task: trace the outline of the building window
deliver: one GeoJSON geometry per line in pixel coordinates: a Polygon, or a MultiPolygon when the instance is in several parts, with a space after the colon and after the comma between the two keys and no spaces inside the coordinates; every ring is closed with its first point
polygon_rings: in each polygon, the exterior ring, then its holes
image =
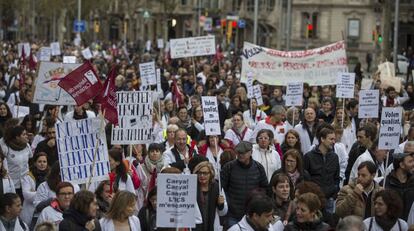
{"type": "Polygon", "coordinates": [[[310,14],[306,12],[302,12],[301,29],[301,37],[303,38],[307,37],[307,28],[310,21],[310,14]]]}
{"type": "Polygon", "coordinates": [[[312,15],[312,26],[313,24],[312,38],[317,38],[318,36],[317,37],[318,33],[318,13],[316,12],[315,11],[312,15]]]}
{"type": "Polygon", "coordinates": [[[181,0],[181,4],[183,5],[187,5],[187,0],[181,0]]]}
{"type": "Polygon", "coordinates": [[[267,3],[267,11],[273,11],[273,8],[274,10],[276,0],[268,0],[267,3]]]}
{"type": "Polygon", "coordinates": [[[232,7],[233,11],[239,11],[240,9],[241,4],[242,0],[233,0],[232,3],[232,7]]]}
{"type": "Polygon", "coordinates": [[[250,11],[254,11],[254,0],[247,0],[247,10],[250,11]]]}

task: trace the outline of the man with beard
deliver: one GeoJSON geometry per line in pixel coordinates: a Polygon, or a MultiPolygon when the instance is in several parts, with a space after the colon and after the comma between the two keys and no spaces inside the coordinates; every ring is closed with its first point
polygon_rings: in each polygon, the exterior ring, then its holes
{"type": "Polygon", "coordinates": [[[374,197],[377,192],[381,190],[379,184],[374,181],[375,176],[377,172],[377,168],[375,164],[371,161],[365,161],[359,164],[358,169],[357,178],[353,180],[347,185],[342,188],[338,194],[336,202],[336,208],[335,212],[339,217],[343,218],[350,215],[356,215],[365,219],[374,215],[374,197]]]}
{"type": "Polygon", "coordinates": [[[334,198],[336,198],[337,193],[339,190],[340,176],[340,172],[339,159],[333,148],[335,143],[335,133],[333,129],[327,128],[323,128],[316,134],[319,144],[320,145],[315,146],[312,150],[305,154],[304,159],[304,170],[308,171],[311,177],[311,181],[319,185],[324,193],[327,200],[327,203],[325,208],[328,213],[332,214],[334,210],[334,198]]]}

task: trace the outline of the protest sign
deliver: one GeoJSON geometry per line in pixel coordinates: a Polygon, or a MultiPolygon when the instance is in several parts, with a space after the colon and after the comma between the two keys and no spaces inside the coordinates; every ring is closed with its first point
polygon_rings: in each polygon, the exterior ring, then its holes
{"type": "Polygon", "coordinates": [[[263,105],[263,99],[261,90],[261,86],[259,85],[254,85],[253,88],[253,94],[254,98],[256,98],[257,105],[259,106],[263,105]]]}
{"type": "Polygon", "coordinates": [[[157,46],[159,49],[163,49],[164,47],[164,43],[163,39],[157,39],[157,46]]]}
{"type": "Polygon", "coordinates": [[[303,96],[303,83],[301,82],[299,83],[288,83],[286,91],[286,95],[285,100],[286,106],[302,106],[303,96]]]}
{"type": "Polygon", "coordinates": [[[390,86],[394,87],[398,93],[400,92],[401,88],[401,80],[398,78],[396,78],[395,71],[395,67],[394,63],[389,62],[385,62],[378,65],[378,71],[380,72],[381,88],[385,89],[389,87],[390,86]]]}
{"type": "Polygon", "coordinates": [[[92,173],[92,165],[95,153],[96,153],[96,157],[94,174],[92,178],[92,182],[106,180],[110,171],[107,147],[105,133],[100,133],[100,120],[96,118],[86,119],[60,122],[55,124],[56,132],[56,148],[57,146],[62,181],[65,181],[77,184],[81,184],[86,183],[89,177],[92,173]]]}
{"type": "Polygon", "coordinates": [[[336,97],[339,98],[354,98],[354,93],[355,77],[355,73],[339,73],[337,77],[336,97]]]}
{"type": "Polygon", "coordinates": [[[183,228],[195,228],[195,220],[197,197],[197,176],[194,174],[189,175],[179,174],[159,174],[157,178],[157,192],[156,227],[183,228]]]}
{"type": "Polygon", "coordinates": [[[257,76],[257,80],[264,84],[275,85],[286,85],[291,82],[306,82],[312,85],[329,85],[336,84],[337,72],[347,72],[347,60],[344,41],[340,41],[326,46],[310,50],[298,51],[289,51],[289,52],[270,49],[246,42],[244,42],[244,47],[242,53],[242,82],[246,82],[246,73],[253,72],[254,76],[257,76]]]}
{"type": "Polygon", "coordinates": [[[253,83],[254,81],[252,73],[248,72],[250,73],[247,73],[247,80],[246,84],[247,90],[247,98],[250,99],[254,97],[253,90],[253,83]]]}
{"type": "Polygon", "coordinates": [[[113,127],[112,131],[111,144],[144,144],[152,141],[152,91],[118,91],[117,94],[118,122],[118,127],[113,127]]]}
{"type": "Polygon", "coordinates": [[[140,75],[142,83],[142,86],[155,85],[156,83],[156,74],[155,63],[153,60],[152,62],[142,63],[139,64],[140,75]]]}
{"type": "Polygon", "coordinates": [[[170,39],[170,54],[172,59],[189,57],[202,56],[211,55],[215,55],[216,51],[215,48],[215,36],[202,36],[200,37],[194,37],[175,39],[170,39]]]}
{"type": "Polygon", "coordinates": [[[91,51],[89,47],[86,48],[81,52],[83,57],[87,60],[91,59],[93,56],[91,51]]]}
{"type": "Polygon", "coordinates": [[[52,51],[50,47],[41,47],[39,53],[39,60],[42,61],[50,61],[51,57],[51,53],[52,51]]]}
{"type": "Polygon", "coordinates": [[[378,118],[379,106],[379,90],[360,90],[359,93],[359,101],[358,118],[378,118]]]}
{"type": "Polygon", "coordinates": [[[98,78],[97,74],[96,74],[94,69],[89,61],[86,62],[68,74],[62,79],[59,81],[58,85],[72,96],[78,106],[82,105],[98,94],[99,94],[102,89],[102,85],[98,78]]]}
{"type": "Polygon", "coordinates": [[[59,42],[53,42],[51,43],[50,44],[51,50],[51,54],[52,56],[56,56],[61,55],[60,45],[59,42]]]}
{"type": "Polygon", "coordinates": [[[378,148],[382,150],[389,150],[397,148],[399,145],[399,139],[401,135],[402,113],[402,107],[385,107],[382,108],[380,132],[379,133],[378,148]]]}
{"type": "Polygon", "coordinates": [[[63,56],[63,63],[66,63],[73,64],[77,63],[77,59],[76,56],[63,56]]]}
{"type": "Polygon", "coordinates": [[[150,52],[151,51],[151,47],[152,43],[151,40],[147,40],[146,45],[146,51],[150,52]]]}
{"type": "Polygon", "coordinates": [[[12,113],[13,118],[23,118],[27,115],[30,114],[30,108],[26,106],[21,106],[13,104],[8,104],[9,108],[12,113]]]}
{"type": "Polygon", "coordinates": [[[45,104],[56,105],[75,105],[76,103],[72,97],[64,90],[63,91],[58,84],[61,79],[73,70],[77,68],[81,64],[65,64],[53,62],[41,62],[38,71],[37,77],[34,81],[33,87],[34,89],[33,99],[33,103],[45,104]]]}
{"type": "Polygon", "coordinates": [[[164,95],[161,85],[161,70],[158,68],[156,71],[156,81],[157,85],[156,83],[157,86],[158,98],[163,98],[164,96],[164,95]]]}
{"type": "Polygon", "coordinates": [[[202,99],[202,106],[203,110],[204,122],[205,131],[206,135],[221,135],[220,122],[219,118],[218,109],[217,98],[215,97],[203,96],[202,99]]]}

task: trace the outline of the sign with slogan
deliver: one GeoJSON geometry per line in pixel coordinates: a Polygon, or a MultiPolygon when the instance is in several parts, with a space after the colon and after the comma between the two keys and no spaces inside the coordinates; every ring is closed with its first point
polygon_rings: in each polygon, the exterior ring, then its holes
{"type": "Polygon", "coordinates": [[[52,51],[50,47],[41,47],[39,53],[39,60],[42,61],[50,61],[51,57],[51,55],[52,51]]]}
{"type": "Polygon", "coordinates": [[[359,101],[358,118],[378,118],[379,106],[379,90],[362,90],[360,91],[359,92],[359,101]]]}
{"type": "Polygon", "coordinates": [[[286,96],[285,98],[286,106],[302,106],[303,96],[303,83],[301,82],[299,83],[288,83],[286,91],[286,96]]]}
{"type": "Polygon", "coordinates": [[[81,51],[83,57],[88,60],[92,58],[93,56],[93,55],[89,47],[85,48],[85,49],[81,51]]]}
{"type": "Polygon", "coordinates": [[[402,107],[382,107],[381,122],[378,144],[378,148],[382,150],[388,150],[397,148],[399,145],[399,139],[401,134],[402,114],[402,107]]]}
{"type": "Polygon", "coordinates": [[[250,99],[254,97],[253,90],[253,83],[254,81],[252,73],[247,73],[247,80],[246,84],[247,90],[247,97],[250,99]]]}
{"type": "Polygon", "coordinates": [[[94,118],[86,119],[56,123],[56,145],[57,147],[62,181],[65,181],[80,184],[86,183],[92,172],[92,166],[95,153],[96,155],[94,169],[92,180],[92,182],[106,180],[110,171],[109,161],[105,133],[100,134],[100,119],[94,118]]]}
{"type": "Polygon", "coordinates": [[[63,63],[68,63],[73,64],[77,63],[77,60],[76,56],[63,56],[63,63]]]}
{"type": "Polygon", "coordinates": [[[61,55],[60,45],[59,42],[54,42],[50,43],[50,45],[52,52],[51,50],[51,55],[54,56],[61,55]]]}
{"type": "Polygon", "coordinates": [[[205,131],[206,135],[221,135],[220,122],[219,118],[218,107],[217,98],[215,97],[203,96],[202,99],[202,106],[203,110],[204,122],[205,131]]]}
{"type": "Polygon", "coordinates": [[[142,86],[155,85],[156,83],[156,72],[155,63],[153,60],[152,62],[142,63],[139,64],[140,75],[142,83],[142,86]]]}
{"type": "Polygon", "coordinates": [[[263,99],[261,90],[261,86],[259,85],[254,85],[253,88],[253,95],[256,100],[258,106],[263,105],[263,99]]]}
{"type": "Polygon", "coordinates": [[[75,100],[64,90],[58,85],[61,79],[81,65],[79,64],[65,64],[53,62],[41,62],[38,70],[37,77],[34,82],[33,87],[34,88],[33,103],[45,104],[56,105],[76,105],[75,100]]]}
{"type": "Polygon", "coordinates": [[[197,176],[194,174],[189,175],[177,174],[159,174],[157,178],[157,206],[156,223],[157,227],[182,228],[194,228],[196,224],[195,223],[196,205],[197,201],[196,197],[197,193],[197,176]]]}
{"type": "Polygon", "coordinates": [[[181,58],[200,56],[215,55],[216,51],[215,46],[215,36],[202,36],[200,37],[194,37],[175,39],[170,39],[170,53],[172,59],[181,58]]]}
{"type": "Polygon", "coordinates": [[[336,97],[339,98],[354,98],[354,93],[355,77],[355,73],[339,73],[337,78],[336,97]]]}
{"type": "Polygon", "coordinates": [[[118,91],[117,94],[118,122],[118,126],[112,128],[111,144],[144,144],[152,141],[152,91],[118,91]]]}
{"type": "Polygon", "coordinates": [[[257,76],[257,80],[264,84],[275,85],[286,85],[291,82],[306,82],[312,85],[329,85],[336,84],[336,77],[339,72],[347,72],[347,58],[345,50],[345,41],[339,41],[339,42],[322,47],[310,50],[298,51],[281,51],[255,45],[251,43],[245,42],[242,52],[242,82],[246,82],[246,73],[253,72],[254,76],[257,76]]]}

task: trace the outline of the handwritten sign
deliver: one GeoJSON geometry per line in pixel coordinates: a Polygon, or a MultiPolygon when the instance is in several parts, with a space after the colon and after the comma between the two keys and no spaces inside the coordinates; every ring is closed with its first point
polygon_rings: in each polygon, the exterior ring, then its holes
{"type": "Polygon", "coordinates": [[[263,105],[263,99],[261,90],[261,86],[259,85],[254,85],[253,88],[253,94],[255,99],[256,97],[257,104],[258,106],[263,105]]]}
{"type": "Polygon", "coordinates": [[[170,40],[170,53],[172,59],[190,57],[200,56],[213,55],[216,53],[215,46],[215,36],[202,36],[200,37],[191,37],[187,38],[175,39],[170,40]]]}
{"type": "Polygon", "coordinates": [[[96,152],[96,159],[94,167],[94,177],[92,177],[92,182],[106,180],[110,171],[109,161],[105,133],[100,134],[100,120],[96,118],[71,121],[66,121],[55,124],[56,132],[56,145],[57,147],[62,181],[66,181],[78,184],[86,183],[92,172],[93,157],[96,152]]]}
{"type": "Polygon", "coordinates": [[[355,73],[339,73],[337,79],[336,97],[339,98],[354,98],[354,93],[355,77],[355,73]]]}
{"type": "Polygon", "coordinates": [[[156,83],[156,74],[155,63],[153,60],[152,62],[142,63],[139,64],[140,74],[141,79],[142,83],[142,86],[155,85],[156,83]]]}
{"type": "Polygon", "coordinates": [[[59,42],[53,42],[51,43],[50,44],[51,50],[51,54],[52,56],[56,56],[61,55],[60,45],[59,42]]]}
{"type": "Polygon", "coordinates": [[[63,63],[66,63],[73,64],[77,63],[77,59],[76,56],[63,56],[63,63]]]}
{"type": "Polygon", "coordinates": [[[379,106],[379,90],[361,90],[359,93],[359,102],[358,117],[361,118],[378,118],[379,106]]]}
{"type": "Polygon", "coordinates": [[[50,61],[51,59],[51,55],[52,51],[50,47],[42,47],[40,48],[39,59],[41,61],[50,61]]]}
{"type": "Polygon", "coordinates": [[[157,206],[156,223],[157,227],[184,228],[195,228],[195,212],[197,200],[196,201],[197,189],[197,176],[193,174],[192,175],[174,174],[159,174],[157,180],[157,206]]]}
{"type": "Polygon", "coordinates": [[[388,150],[397,148],[399,145],[399,139],[401,134],[402,114],[402,107],[382,107],[381,122],[378,144],[378,148],[382,150],[388,150]]]}
{"type": "Polygon", "coordinates": [[[286,91],[286,96],[285,98],[286,106],[300,106],[302,105],[303,97],[303,83],[301,82],[299,83],[288,83],[286,91]]]}
{"type": "Polygon", "coordinates": [[[202,97],[202,104],[204,119],[204,124],[206,135],[221,135],[220,122],[219,118],[218,109],[217,98],[215,97],[210,97],[204,96],[206,97],[202,97]]]}
{"type": "Polygon", "coordinates": [[[247,90],[247,97],[250,99],[254,97],[253,90],[253,83],[254,81],[252,73],[247,73],[247,80],[246,84],[247,90]]]}

